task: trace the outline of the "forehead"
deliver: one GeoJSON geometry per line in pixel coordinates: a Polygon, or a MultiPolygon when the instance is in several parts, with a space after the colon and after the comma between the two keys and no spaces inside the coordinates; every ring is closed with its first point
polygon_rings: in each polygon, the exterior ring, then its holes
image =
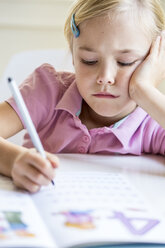
{"type": "Polygon", "coordinates": [[[151,36],[145,33],[142,26],[136,18],[132,18],[126,13],[122,13],[115,18],[111,18],[107,13],[105,16],[96,17],[85,21],[79,25],[80,31],[80,36],[74,40],[73,46],[77,48],[84,46],[98,50],[104,50],[104,49],[112,51],[113,50],[137,50],[142,51],[148,49],[151,43],[152,39],[152,34],[151,36]]]}

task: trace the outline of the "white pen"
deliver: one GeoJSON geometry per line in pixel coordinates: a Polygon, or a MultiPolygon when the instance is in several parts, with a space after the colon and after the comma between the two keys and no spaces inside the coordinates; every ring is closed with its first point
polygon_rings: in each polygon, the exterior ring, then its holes
{"type": "MultiPolygon", "coordinates": [[[[12,78],[8,78],[8,84],[14,99],[20,112],[21,116],[23,120],[29,135],[31,138],[33,144],[36,149],[41,155],[44,158],[46,158],[46,155],[43,147],[34,125],[32,121],[29,113],[22,96],[16,83],[12,78]]],[[[54,186],[54,182],[52,179],[51,181],[54,186]]]]}

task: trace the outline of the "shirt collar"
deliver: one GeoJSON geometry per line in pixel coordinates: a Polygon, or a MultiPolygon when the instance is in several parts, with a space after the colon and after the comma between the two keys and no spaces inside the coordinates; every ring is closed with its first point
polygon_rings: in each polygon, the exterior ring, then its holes
{"type": "Polygon", "coordinates": [[[142,108],[138,107],[132,112],[132,113],[127,116],[127,118],[124,118],[123,122],[116,128],[112,128],[111,130],[118,139],[124,146],[129,143],[131,142],[131,138],[134,136],[138,129],[141,125],[146,116],[148,115],[142,108]]]}
{"type": "MultiPolygon", "coordinates": [[[[131,139],[142,123],[142,122],[148,114],[141,108],[137,107],[133,112],[116,123],[112,126],[111,131],[112,132],[113,132],[116,137],[124,146],[129,143],[131,139]]],[[[82,98],[77,88],[76,82],[74,81],[65,92],[63,96],[57,105],[56,104],[56,109],[61,109],[67,111],[73,116],[79,116],[81,112],[82,102],[82,98]]]]}
{"type": "Polygon", "coordinates": [[[127,119],[129,115],[126,116],[120,120],[116,122],[113,126],[113,128],[117,128],[127,119]]]}
{"type": "Polygon", "coordinates": [[[68,112],[72,115],[75,116],[79,116],[81,112],[82,102],[82,98],[77,88],[76,82],[74,81],[65,92],[64,94],[56,106],[55,110],[56,109],[60,109],[64,110],[68,112]]]}

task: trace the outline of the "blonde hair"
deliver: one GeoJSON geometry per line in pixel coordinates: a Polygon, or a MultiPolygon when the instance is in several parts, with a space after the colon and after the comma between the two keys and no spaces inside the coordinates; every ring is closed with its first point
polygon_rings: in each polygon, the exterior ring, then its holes
{"type": "MultiPolygon", "coordinates": [[[[73,35],[71,28],[71,19],[73,14],[75,14],[75,22],[77,26],[83,22],[91,18],[100,16],[105,14],[106,12],[111,11],[111,13],[115,13],[115,14],[123,12],[130,10],[132,10],[132,16],[136,15],[135,14],[135,10],[139,10],[138,13],[139,18],[140,19],[144,27],[144,17],[146,17],[146,10],[150,16],[151,18],[152,16],[152,23],[148,24],[146,28],[147,29],[148,29],[150,25],[150,31],[155,35],[159,33],[163,30],[165,29],[165,15],[161,5],[161,0],[76,0],[71,7],[70,11],[65,23],[64,30],[64,34],[68,42],[70,50],[72,51],[73,35]]],[[[80,36],[81,34],[81,29],[80,31],[80,36]]]]}

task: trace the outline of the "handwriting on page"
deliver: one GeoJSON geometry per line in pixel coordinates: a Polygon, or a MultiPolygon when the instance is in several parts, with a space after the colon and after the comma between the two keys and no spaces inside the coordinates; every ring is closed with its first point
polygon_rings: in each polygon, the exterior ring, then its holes
{"type": "Polygon", "coordinates": [[[152,214],[144,200],[139,193],[129,182],[123,174],[114,172],[109,173],[95,172],[90,173],[82,172],[67,173],[63,172],[56,177],[56,186],[55,190],[48,188],[41,192],[43,201],[47,203],[47,205],[50,210],[50,219],[55,222],[59,222],[62,220],[63,225],[68,228],[76,228],[80,230],[95,229],[106,226],[112,232],[124,231],[137,236],[144,236],[158,226],[160,222],[160,220],[152,214]]]}

